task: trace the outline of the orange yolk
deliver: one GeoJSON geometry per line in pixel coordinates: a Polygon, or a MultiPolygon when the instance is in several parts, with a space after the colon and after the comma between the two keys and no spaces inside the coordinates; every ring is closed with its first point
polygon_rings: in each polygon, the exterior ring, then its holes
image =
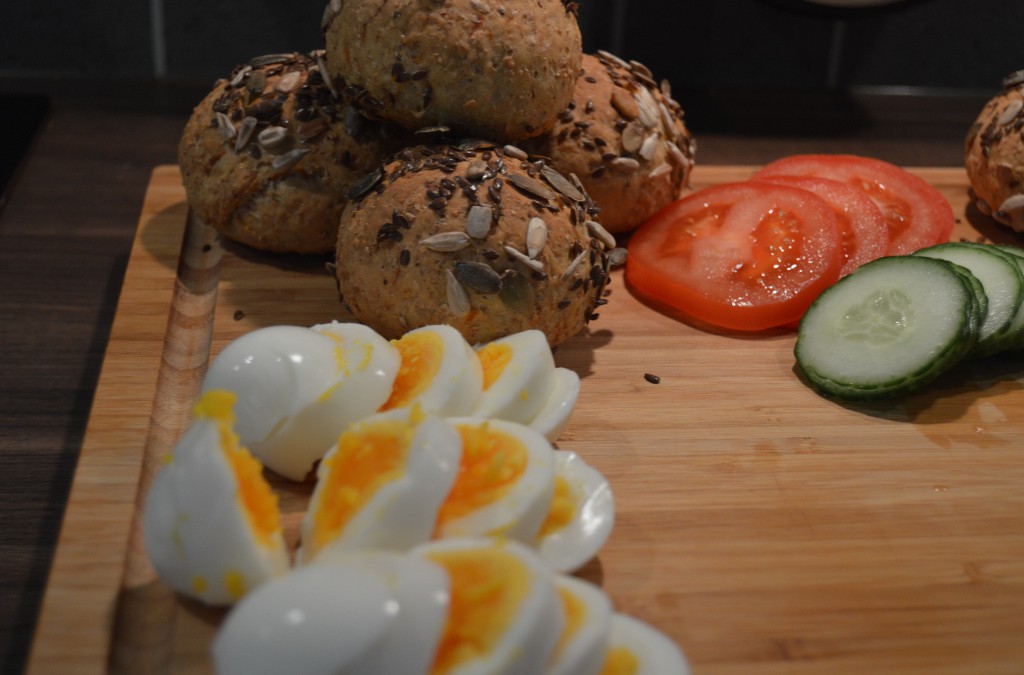
{"type": "Polygon", "coordinates": [[[601,671],[601,675],[634,675],[639,670],[639,661],[634,653],[624,647],[615,647],[608,650],[606,661],[601,671]]]}
{"type": "Polygon", "coordinates": [[[238,486],[237,498],[257,540],[265,546],[274,546],[274,537],[281,529],[278,498],[263,475],[263,466],[247,449],[239,444],[239,438],[232,429],[234,421],[233,407],[237,398],[234,393],[223,390],[211,390],[202,396],[194,408],[195,418],[213,421],[217,424],[223,456],[234,475],[238,486]]]}
{"type": "Polygon", "coordinates": [[[443,524],[467,515],[498,500],[509,491],[526,469],[528,458],[527,450],[519,440],[513,436],[493,430],[487,422],[477,425],[461,425],[457,427],[462,439],[463,448],[458,475],[448,496],[439,511],[438,524],[443,524]]]}
{"type": "Polygon", "coordinates": [[[404,406],[426,390],[438,373],[443,357],[444,349],[443,340],[437,335],[429,331],[421,331],[408,334],[401,338],[392,342],[399,352],[401,360],[401,364],[393,385],[391,396],[381,410],[387,410],[404,406]]]}
{"type": "Polygon", "coordinates": [[[517,612],[529,590],[529,571],[523,562],[498,546],[492,548],[458,551],[437,551],[429,554],[429,558],[445,568],[450,578],[450,601],[448,614],[431,671],[432,675],[448,673],[465,663],[486,656],[492,652],[514,620],[517,612]]]}
{"type": "Polygon", "coordinates": [[[360,425],[342,434],[336,448],[323,460],[318,489],[319,501],[317,506],[310,552],[314,554],[336,537],[360,509],[370,500],[380,487],[401,476],[410,445],[414,427],[394,420],[360,425]]]}
{"type": "Polygon", "coordinates": [[[565,624],[554,653],[560,654],[573,638],[584,623],[586,618],[586,604],[570,591],[560,586],[557,590],[561,601],[565,618],[565,624]]]}
{"type": "Polygon", "coordinates": [[[562,476],[556,476],[554,486],[554,492],[550,510],[538,533],[539,539],[565,528],[573,519],[577,510],[577,502],[576,495],[569,482],[562,476]]]}
{"type": "Polygon", "coordinates": [[[497,381],[512,358],[512,349],[506,344],[490,343],[478,350],[477,355],[482,367],[483,375],[483,389],[487,391],[493,383],[497,381]]]}

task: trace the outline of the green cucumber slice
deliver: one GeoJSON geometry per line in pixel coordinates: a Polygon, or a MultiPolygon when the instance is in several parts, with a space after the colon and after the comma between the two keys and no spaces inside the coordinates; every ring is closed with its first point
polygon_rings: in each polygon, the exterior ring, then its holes
{"type": "Polygon", "coordinates": [[[988,300],[988,309],[979,331],[978,343],[971,356],[985,356],[1005,349],[1016,340],[1020,339],[1024,323],[1024,316],[1020,317],[1020,323],[1016,322],[1024,295],[1024,274],[1012,255],[1006,253],[991,245],[968,242],[950,242],[915,251],[912,255],[943,259],[965,267],[981,282],[988,300]]]}
{"type": "Polygon", "coordinates": [[[974,347],[977,334],[973,330],[974,294],[959,273],[944,260],[921,256],[895,256],[881,258],[864,265],[823,292],[807,311],[800,323],[794,352],[798,366],[812,384],[825,393],[848,399],[876,399],[904,394],[931,382],[959,360],[974,347]]]}
{"type": "MultiPolygon", "coordinates": [[[[1018,307],[1010,333],[1016,332],[1016,335],[1009,338],[1004,346],[1004,350],[1012,350],[1024,348],[1024,298],[1018,307]]],[[[1001,251],[1010,255],[1021,271],[1024,275],[1024,249],[1017,246],[1006,244],[996,244],[995,247],[1001,251]]]]}

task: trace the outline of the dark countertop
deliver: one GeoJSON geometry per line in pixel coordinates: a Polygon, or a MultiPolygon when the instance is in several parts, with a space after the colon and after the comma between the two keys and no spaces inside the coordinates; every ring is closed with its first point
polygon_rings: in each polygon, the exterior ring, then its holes
{"type": "MultiPolygon", "coordinates": [[[[204,86],[157,83],[109,82],[0,82],[1,115],[9,138],[32,141],[2,146],[5,156],[23,153],[0,203],[0,520],[0,672],[15,673],[23,669],[78,453],[83,438],[122,279],[151,169],[156,165],[174,163],[178,136],[193,104],[205,94],[204,86]],[[39,112],[45,113],[33,138],[31,133],[39,112]]],[[[698,141],[698,164],[759,164],[795,152],[846,152],[869,155],[907,166],[961,166],[963,137],[986,97],[862,93],[854,95],[741,91],[676,91],[698,141]]]]}

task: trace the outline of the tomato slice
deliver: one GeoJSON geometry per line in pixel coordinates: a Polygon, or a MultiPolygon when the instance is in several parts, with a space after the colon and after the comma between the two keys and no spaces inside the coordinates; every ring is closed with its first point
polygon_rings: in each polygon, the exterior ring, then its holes
{"type": "Polygon", "coordinates": [[[762,179],[808,190],[825,200],[834,210],[838,218],[844,261],[840,276],[845,276],[864,263],[886,255],[889,242],[888,225],[879,207],[864,193],[851,185],[834,180],[812,176],[768,175],[762,179]]]}
{"type": "Polygon", "coordinates": [[[785,157],[768,164],[755,174],[755,178],[782,175],[797,175],[823,177],[850,184],[866,193],[880,208],[889,226],[889,243],[886,255],[903,255],[927,246],[948,241],[952,233],[955,217],[951,205],[936,188],[914,174],[882,160],[854,155],[822,154],[807,154],[785,157]]]}
{"type": "Polygon", "coordinates": [[[739,331],[756,331],[794,323],[824,289],[838,279],[843,260],[837,217],[827,202],[807,190],[765,182],[727,183],[702,189],[663,208],[639,227],[629,240],[625,279],[632,290],[645,299],[703,324],[739,331]]]}

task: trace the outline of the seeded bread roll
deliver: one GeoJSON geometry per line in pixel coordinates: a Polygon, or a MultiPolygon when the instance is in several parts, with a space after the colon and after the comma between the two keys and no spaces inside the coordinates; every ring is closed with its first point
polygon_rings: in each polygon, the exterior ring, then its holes
{"type": "Polygon", "coordinates": [[[551,131],[524,144],[530,151],[550,158],[553,166],[566,175],[576,174],[600,208],[602,225],[614,234],[632,230],[660,208],[677,199],[688,181],[694,163],[695,143],[684,122],[683,108],[671,97],[667,81],[658,86],[647,68],[635,61],[628,63],[603,50],[596,55],[585,55],[571,103],[559,116],[559,121],[551,131]]]}
{"type": "Polygon", "coordinates": [[[355,317],[391,339],[419,326],[446,323],[456,328],[473,344],[532,328],[543,331],[553,346],[578,333],[590,320],[607,281],[609,265],[623,262],[624,249],[614,249],[615,241],[592,217],[595,208],[582,187],[561,176],[540,160],[529,161],[525,152],[511,146],[499,147],[479,141],[458,145],[419,146],[404,150],[358,187],[344,213],[338,239],[337,274],[339,293],[355,317]]]}
{"type": "Polygon", "coordinates": [[[320,254],[333,252],[345,195],[352,185],[405,143],[378,123],[363,119],[352,108],[344,106],[329,89],[321,75],[322,51],[306,55],[296,53],[262,56],[236,68],[229,79],[221,80],[194,110],[179,143],[178,156],[188,201],[197,217],[227,237],[266,252],[320,254]]]}
{"type": "Polygon", "coordinates": [[[965,166],[977,208],[1017,232],[1024,232],[1024,69],[1004,78],[1002,91],[985,105],[967,134],[965,152],[965,166]]]}
{"type": "Polygon", "coordinates": [[[351,92],[364,110],[412,130],[445,125],[460,133],[509,143],[541,133],[552,126],[559,112],[568,104],[580,64],[582,52],[575,2],[560,0],[331,0],[325,12],[323,25],[327,51],[327,67],[338,88],[351,92]]]}

